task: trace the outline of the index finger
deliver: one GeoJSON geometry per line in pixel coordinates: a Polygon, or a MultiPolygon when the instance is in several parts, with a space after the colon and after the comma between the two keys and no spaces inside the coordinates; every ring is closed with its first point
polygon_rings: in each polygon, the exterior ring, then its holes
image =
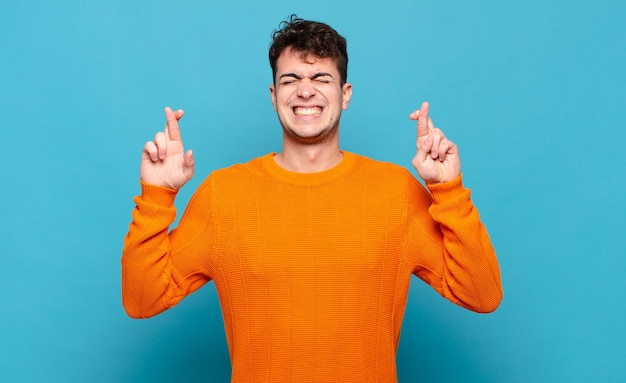
{"type": "Polygon", "coordinates": [[[178,121],[183,116],[184,112],[180,109],[175,112],[169,107],[166,107],[164,111],[167,121],[165,130],[168,138],[173,141],[180,141],[182,140],[179,126],[178,121]]]}
{"type": "Polygon", "coordinates": [[[417,134],[418,138],[427,136],[430,131],[428,122],[429,122],[428,112],[429,108],[429,102],[423,102],[419,111],[418,121],[417,128],[417,134]]]}

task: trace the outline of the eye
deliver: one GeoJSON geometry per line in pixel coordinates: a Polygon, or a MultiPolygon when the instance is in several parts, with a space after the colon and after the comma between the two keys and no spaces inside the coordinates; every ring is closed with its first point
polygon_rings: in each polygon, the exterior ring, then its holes
{"type": "Polygon", "coordinates": [[[331,80],[330,79],[326,77],[321,77],[323,78],[317,78],[316,80],[318,83],[327,84],[331,82],[331,80]]]}

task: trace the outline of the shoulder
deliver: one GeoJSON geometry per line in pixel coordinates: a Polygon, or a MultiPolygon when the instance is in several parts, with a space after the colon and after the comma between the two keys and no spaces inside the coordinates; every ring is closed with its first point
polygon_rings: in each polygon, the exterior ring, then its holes
{"type": "Polygon", "coordinates": [[[271,153],[263,156],[257,157],[250,160],[246,162],[238,163],[222,168],[214,170],[207,178],[207,180],[220,180],[226,178],[241,176],[248,176],[255,173],[261,171],[264,158],[271,155],[271,153]]]}
{"type": "Polygon", "coordinates": [[[226,190],[233,186],[252,181],[260,172],[263,172],[263,162],[265,157],[272,155],[271,153],[266,155],[254,158],[246,162],[238,163],[222,168],[214,170],[204,179],[198,188],[199,192],[203,191],[213,193],[210,191],[221,190],[226,190]]]}
{"type": "Polygon", "coordinates": [[[394,178],[408,181],[411,180],[416,180],[409,170],[397,164],[391,162],[378,160],[358,154],[348,152],[344,152],[346,155],[354,157],[355,168],[380,176],[385,175],[394,178]]]}
{"type": "Polygon", "coordinates": [[[389,189],[406,196],[413,196],[411,198],[430,199],[429,193],[423,184],[406,168],[392,162],[377,160],[361,155],[350,153],[355,159],[355,168],[360,169],[370,178],[376,182],[382,187],[386,184],[389,189]]]}

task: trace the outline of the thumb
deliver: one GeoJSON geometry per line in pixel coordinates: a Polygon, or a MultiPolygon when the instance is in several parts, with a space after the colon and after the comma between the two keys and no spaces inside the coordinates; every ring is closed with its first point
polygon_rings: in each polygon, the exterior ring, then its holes
{"type": "Polygon", "coordinates": [[[194,157],[193,152],[192,150],[188,150],[185,154],[184,157],[184,161],[183,165],[185,173],[190,178],[193,176],[194,172],[194,167],[195,161],[194,157]]]}

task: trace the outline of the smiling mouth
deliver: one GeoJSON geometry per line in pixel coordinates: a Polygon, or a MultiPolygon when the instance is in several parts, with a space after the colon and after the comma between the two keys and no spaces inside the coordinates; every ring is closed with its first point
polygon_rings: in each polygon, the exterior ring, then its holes
{"type": "Polygon", "coordinates": [[[321,114],[322,112],[322,108],[320,107],[312,107],[308,108],[300,107],[295,107],[294,109],[293,107],[294,114],[297,116],[316,116],[321,114]]]}

